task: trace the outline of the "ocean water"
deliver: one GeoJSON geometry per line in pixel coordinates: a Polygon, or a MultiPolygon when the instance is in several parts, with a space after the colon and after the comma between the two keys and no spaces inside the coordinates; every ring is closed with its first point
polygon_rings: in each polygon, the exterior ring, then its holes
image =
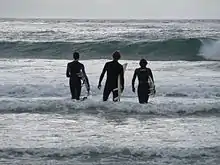
{"type": "MultiPolygon", "coordinates": [[[[50,164],[78,164],[85,165],[89,164],[104,165],[116,164],[121,165],[149,164],[162,165],[183,165],[187,164],[200,165],[220,165],[220,42],[220,20],[214,20],[79,20],[5,19],[0,19],[0,140],[0,164],[31,164],[35,165],[50,164]],[[102,67],[111,57],[112,52],[117,49],[123,54],[120,63],[128,63],[128,67],[125,73],[125,89],[120,103],[113,103],[110,95],[109,102],[101,102],[102,92],[96,88],[102,67]],[[70,99],[68,80],[65,76],[66,66],[75,50],[79,51],[91,84],[91,96],[83,102],[74,101],[70,99]],[[139,59],[145,57],[149,62],[149,66],[153,71],[157,93],[154,97],[150,97],[149,105],[138,105],[137,95],[131,92],[131,81],[134,69],[138,67],[139,59]]],[[[87,94],[83,86],[82,95],[87,94]]]]}

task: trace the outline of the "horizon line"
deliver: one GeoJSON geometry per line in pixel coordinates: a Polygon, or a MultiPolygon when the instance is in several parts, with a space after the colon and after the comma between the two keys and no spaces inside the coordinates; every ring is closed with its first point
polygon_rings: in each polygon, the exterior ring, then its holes
{"type": "Polygon", "coordinates": [[[80,18],[76,18],[64,17],[0,17],[0,19],[49,19],[53,20],[51,19],[69,20],[220,20],[220,18],[106,18],[108,17],[104,18],[82,18],[84,17],[80,18]]]}

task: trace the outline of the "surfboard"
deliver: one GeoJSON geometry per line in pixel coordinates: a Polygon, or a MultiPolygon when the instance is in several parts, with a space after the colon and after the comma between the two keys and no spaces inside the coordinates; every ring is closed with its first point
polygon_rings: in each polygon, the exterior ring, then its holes
{"type": "Polygon", "coordinates": [[[151,77],[149,75],[148,82],[148,83],[150,87],[149,89],[150,91],[149,95],[155,95],[155,85],[151,77]]]}
{"type": "MultiPolygon", "coordinates": [[[[118,99],[117,97],[118,101],[120,101],[121,95],[122,94],[121,87],[121,78],[119,74],[118,79],[118,89],[117,87],[118,93],[118,99]]],[[[126,64],[123,64],[123,72],[125,73],[128,63],[124,63],[126,64]]]]}
{"type": "MultiPolygon", "coordinates": [[[[82,81],[84,82],[82,84],[84,85],[81,87],[85,86],[86,90],[89,91],[89,85],[86,78],[86,75],[83,74],[83,72],[80,72],[80,76],[82,81]]],[[[87,96],[82,97],[80,100],[83,101],[86,99],[87,99],[87,98],[90,94],[91,93],[87,92],[87,96]]]]}

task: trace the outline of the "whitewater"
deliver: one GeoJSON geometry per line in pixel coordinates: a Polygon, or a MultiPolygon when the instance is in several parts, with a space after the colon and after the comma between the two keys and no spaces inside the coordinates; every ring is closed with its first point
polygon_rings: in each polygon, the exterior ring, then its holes
{"type": "MultiPolygon", "coordinates": [[[[14,19],[0,19],[0,164],[60,164],[101,164],[105,165],[116,164],[159,164],[164,165],[173,164],[216,165],[220,164],[220,62],[220,20],[100,20],[14,19]],[[122,53],[121,64],[129,63],[125,74],[125,88],[120,103],[113,103],[111,95],[108,102],[102,102],[103,83],[102,90],[97,89],[99,76],[104,65],[111,57],[112,52],[117,49],[122,53]],[[88,99],[82,102],[70,100],[68,80],[65,76],[67,63],[72,61],[72,51],[79,51],[91,85],[91,94],[88,99]],[[154,75],[157,94],[151,97],[148,105],[139,105],[136,94],[132,93],[131,82],[134,70],[138,67],[140,58],[146,58],[154,75]]],[[[83,87],[82,96],[86,95],[85,87],[83,87]]]]}

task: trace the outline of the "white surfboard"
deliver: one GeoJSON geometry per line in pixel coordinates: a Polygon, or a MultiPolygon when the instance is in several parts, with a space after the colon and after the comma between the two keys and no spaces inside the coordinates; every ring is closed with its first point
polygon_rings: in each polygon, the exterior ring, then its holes
{"type": "MultiPolygon", "coordinates": [[[[86,78],[87,80],[86,75],[83,74],[83,72],[80,72],[79,76],[80,76],[83,82],[82,86],[85,86],[86,90],[89,91],[89,85],[87,81],[86,82],[86,78]]],[[[87,97],[91,94],[88,92],[87,95],[87,97]]],[[[85,98],[85,97],[84,96],[84,98],[85,98]]]]}
{"type": "Polygon", "coordinates": [[[148,83],[150,87],[149,89],[150,91],[149,95],[155,95],[155,85],[151,77],[149,75],[148,82],[148,83]]]}
{"type": "MultiPolygon", "coordinates": [[[[120,101],[121,95],[122,94],[121,87],[121,78],[119,74],[118,79],[118,89],[117,87],[118,92],[118,96],[117,100],[120,101]]],[[[125,73],[128,63],[124,63],[126,64],[123,64],[123,72],[125,73]]]]}

